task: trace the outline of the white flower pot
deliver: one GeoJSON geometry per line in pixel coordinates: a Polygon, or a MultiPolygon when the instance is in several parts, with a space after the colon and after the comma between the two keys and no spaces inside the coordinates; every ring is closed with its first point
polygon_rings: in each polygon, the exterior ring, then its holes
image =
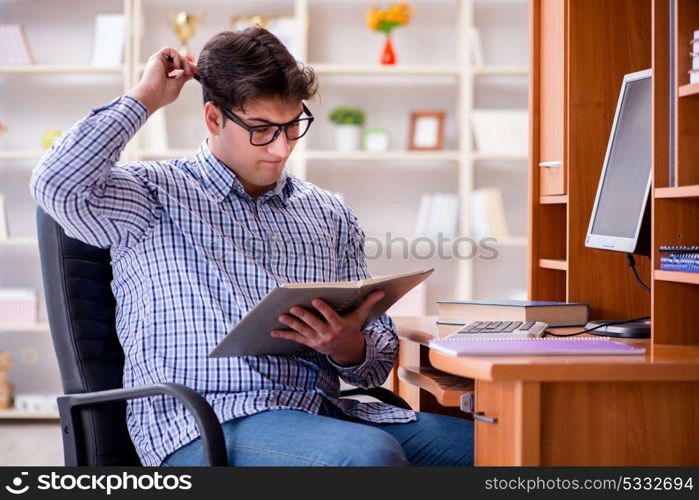
{"type": "Polygon", "coordinates": [[[356,151],[361,150],[362,136],[362,127],[355,125],[336,125],[335,132],[336,147],[340,151],[356,151]]]}

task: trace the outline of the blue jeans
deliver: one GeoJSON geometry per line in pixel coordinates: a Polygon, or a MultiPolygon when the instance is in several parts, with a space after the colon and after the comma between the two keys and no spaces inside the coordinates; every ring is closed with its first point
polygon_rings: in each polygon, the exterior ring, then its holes
{"type": "MultiPolygon", "coordinates": [[[[386,424],[371,423],[346,416],[332,404],[326,402],[318,415],[296,410],[271,410],[224,422],[222,425],[230,466],[465,466],[473,464],[473,422],[459,418],[416,411],[417,422],[386,424]]],[[[203,465],[203,445],[198,438],[167,456],[162,465],[179,466],[203,465]]]]}

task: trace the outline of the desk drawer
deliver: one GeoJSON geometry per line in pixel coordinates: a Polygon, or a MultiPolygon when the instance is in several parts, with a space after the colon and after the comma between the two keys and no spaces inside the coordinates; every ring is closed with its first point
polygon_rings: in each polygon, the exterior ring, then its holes
{"type": "Polygon", "coordinates": [[[491,382],[476,380],[476,402],[474,418],[475,426],[475,465],[480,466],[511,465],[538,465],[540,432],[539,419],[539,383],[513,381],[491,382]]]}

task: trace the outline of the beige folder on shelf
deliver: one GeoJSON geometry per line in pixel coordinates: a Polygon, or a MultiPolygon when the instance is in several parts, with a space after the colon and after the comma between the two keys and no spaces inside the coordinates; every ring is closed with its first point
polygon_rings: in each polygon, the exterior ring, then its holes
{"type": "Polygon", "coordinates": [[[245,315],[210,353],[208,357],[223,357],[269,355],[288,355],[299,354],[309,349],[302,344],[286,339],[271,337],[270,332],[276,329],[290,329],[278,320],[279,316],[289,312],[292,307],[300,306],[320,316],[319,312],[312,306],[311,301],[315,298],[322,299],[341,315],[357,309],[366,297],[376,290],[383,290],[385,295],[372,309],[361,328],[364,328],[375,321],[409,291],[427,278],[435,269],[429,269],[355,281],[339,282],[296,283],[283,285],[273,289],[253,308],[245,315]]]}

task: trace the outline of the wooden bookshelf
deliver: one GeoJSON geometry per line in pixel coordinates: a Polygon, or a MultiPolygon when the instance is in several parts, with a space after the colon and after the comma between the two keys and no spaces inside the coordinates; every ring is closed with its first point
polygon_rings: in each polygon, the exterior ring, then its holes
{"type": "MultiPolygon", "coordinates": [[[[652,0],[532,0],[530,16],[531,50],[530,77],[529,256],[528,296],[533,300],[555,300],[589,303],[592,319],[626,319],[650,314],[651,296],[635,283],[622,253],[586,248],[585,240],[616,107],[620,87],[624,74],[651,68],[652,0]],[[599,57],[613,52],[615,57],[599,57]]],[[[647,258],[637,258],[637,265],[641,278],[647,283],[651,278],[651,265],[647,258]]]]}
{"type": "Polygon", "coordinates": [[[689,84],[688,72],[691,68],[690,41],[699,24],[699,3],[694,0],[675,0],[673,14],[668,3],[656,0],[653,3],[654,26],[653,39],[653,96],[655,109],[653,127],[653,178],[652,259],[654,271],[652,277],[652,344],[686,344],[699,345],[699,332],[696,327],[696,312],[699,305],[699,273],[661,270],[659,247],[665,245],[699,245],[699,163],[699,122],[696,118],[699,111],[699,84],[689,84]],[[674,101],[670,101],[671,69],[674,65],[674,101]],[[675,61],[670,60],[670,43],[674,44],[675,61]],[[670,139],[674,142],[674,162],[669,161],[673,145],[670,139]],[[675,117],[669,117],[674,104],[675,117]],[[672,24],[676,27],[673,33],[669,32],[672,24]],[[674,24],[670,19],[674,14],[674,24]]]}

